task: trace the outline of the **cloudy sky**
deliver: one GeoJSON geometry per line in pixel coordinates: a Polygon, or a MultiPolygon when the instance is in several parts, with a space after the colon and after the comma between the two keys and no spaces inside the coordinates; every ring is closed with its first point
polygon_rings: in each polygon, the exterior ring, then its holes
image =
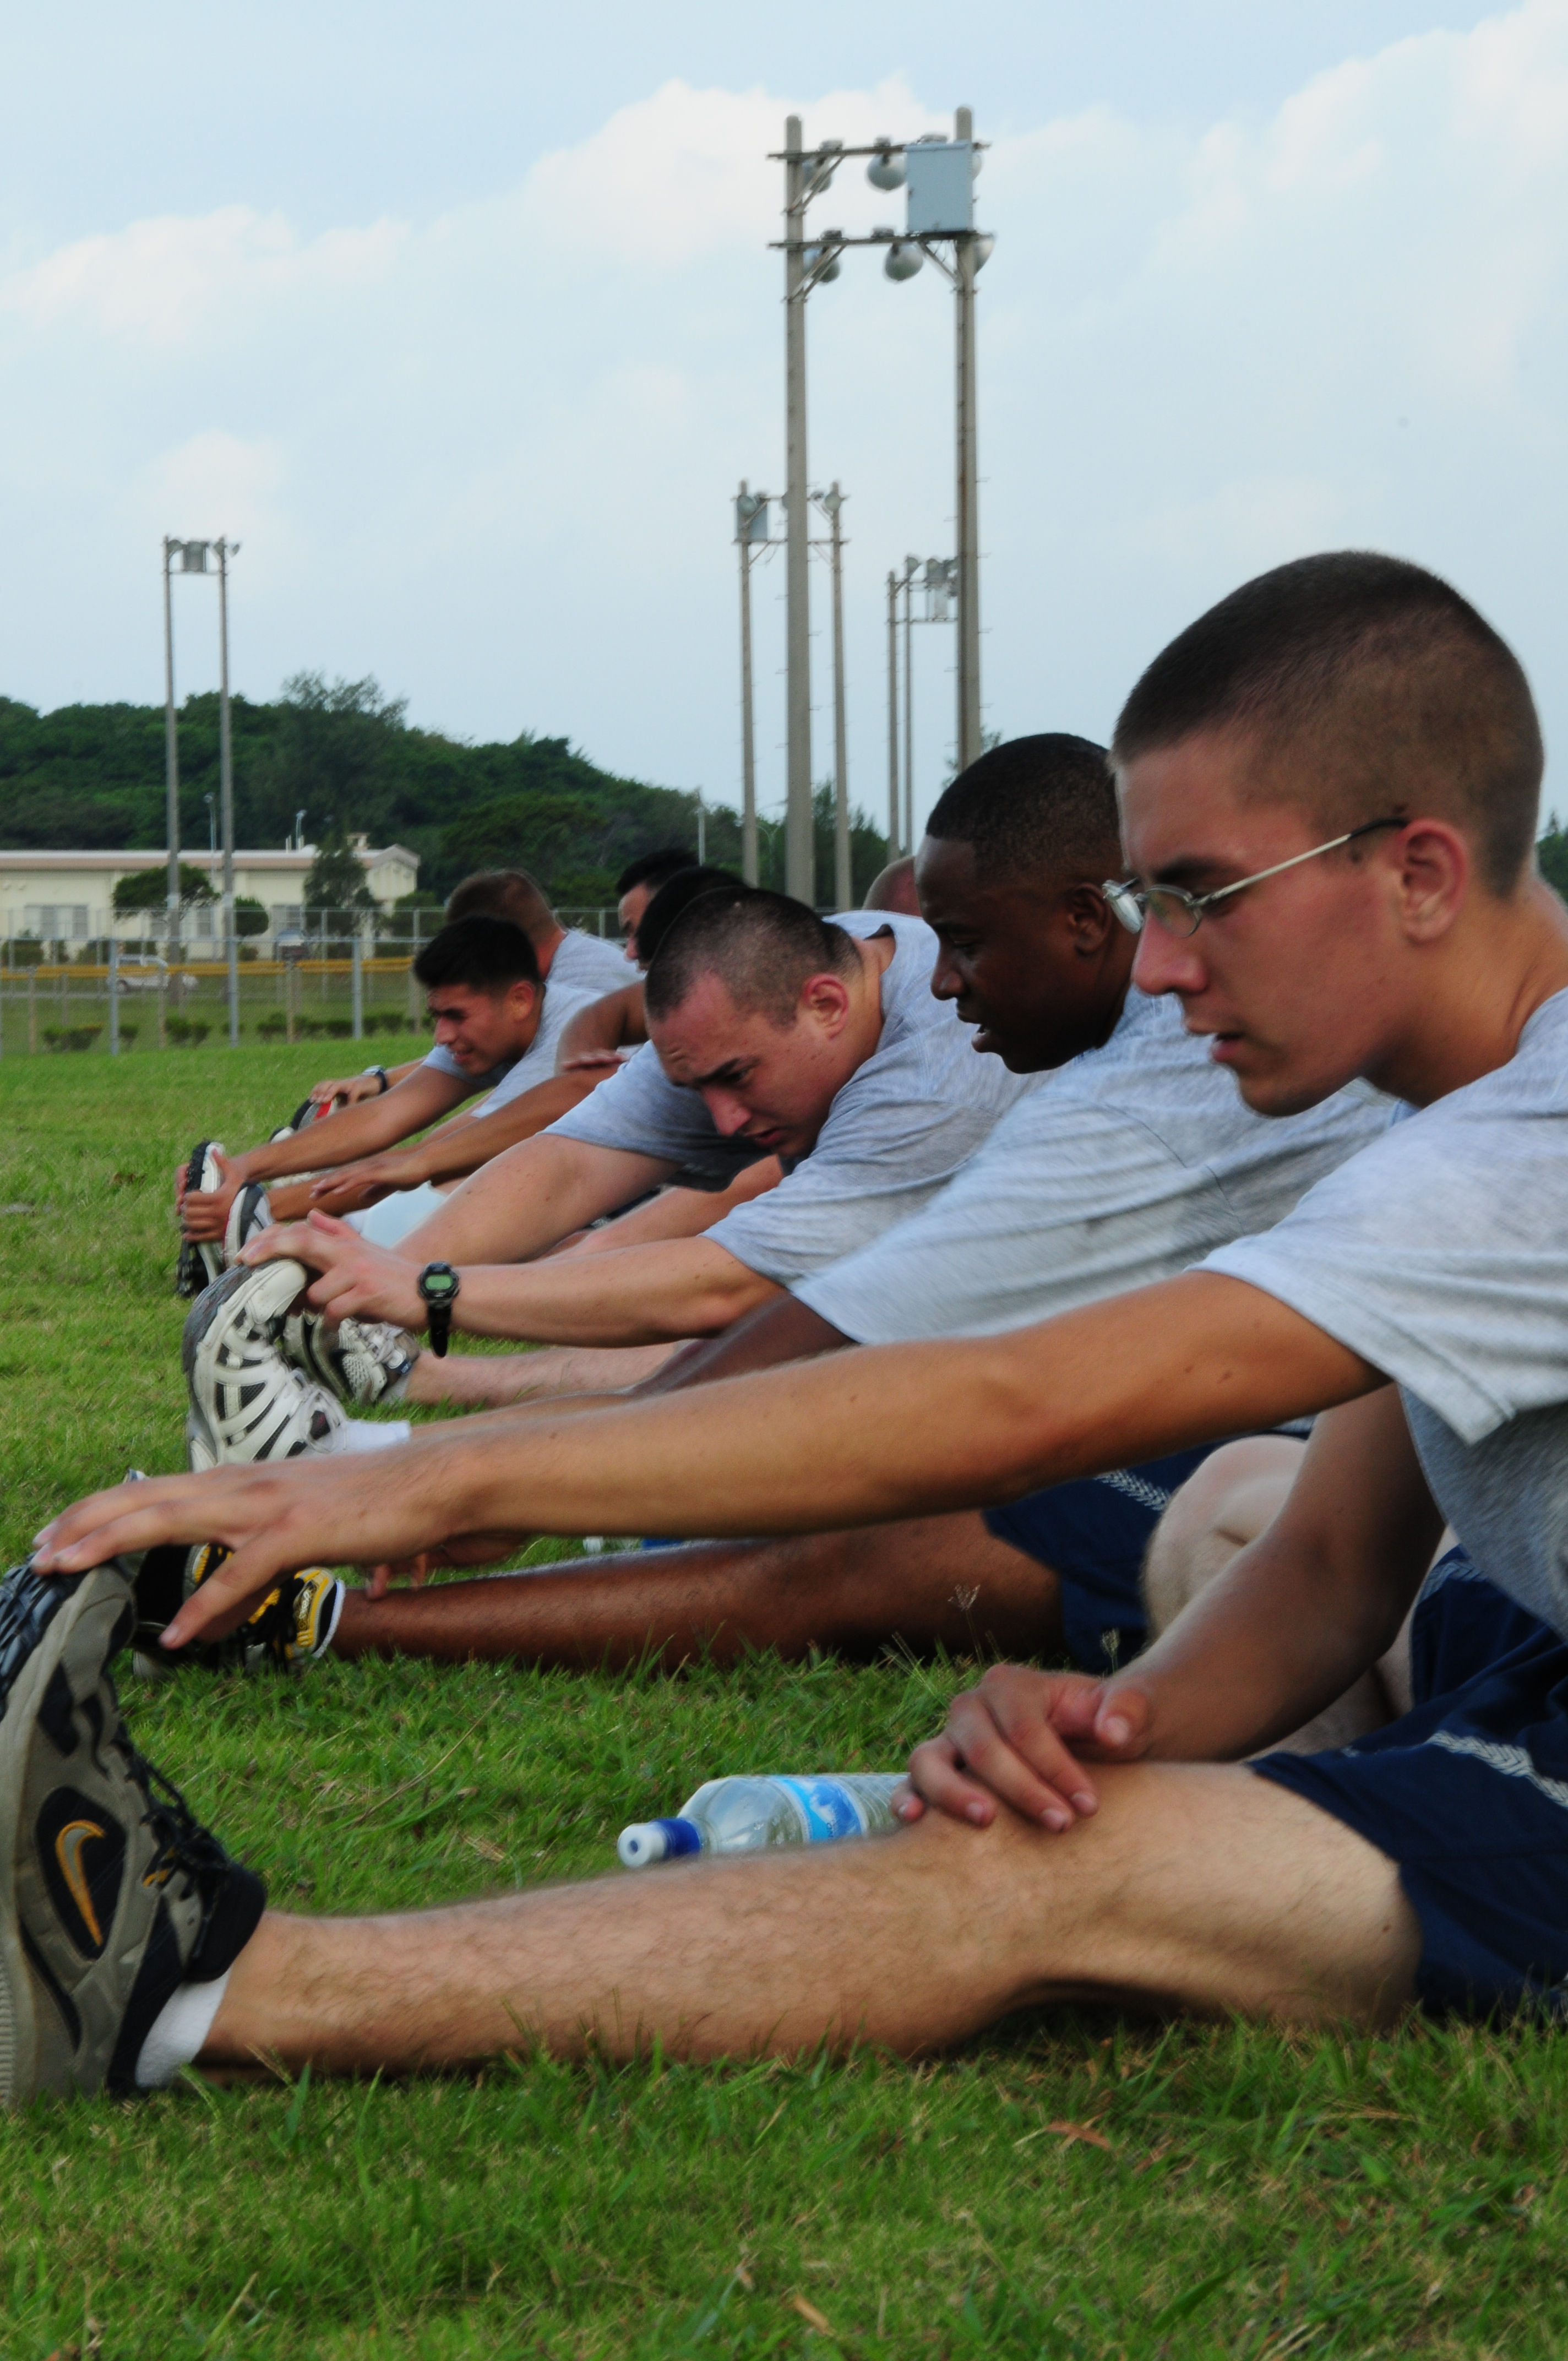
{"type": "MultiPolygon", "coordinates": [[[[1532,0],[1501,14],[1438,0],[992,0],[978,37],[937,0],[743,10],[711,0],[581,0],[569,11],[493,0],[137,0],[12,1],[0,23],[0,688],[38,706],[161,695],[158,551],[162,533],[236,535],[235,681],[261,697],[299,667],[378,677],[420,723],[476,738],[564,733],[607,765],[735,801],[740,767],[732,494],[740,478],[777,489],[783,464],[776,146],[791,109],[816,137],[941,131],[965,102],[991,145],[978,194],[997,248],[982,278],[980,329],[983,664],[988,726],[1106,732],[1131,678],[1170,632],[1248,572],[1310,548],[1353,543],[1393,548],[1452,574],[1520,648],[1562,746],[1568,366],[1568,0],[1532,0]]],[[[812,471],[847,491],[851,792],[880,811],[885,774],[882,582],[891,563],[950,546],[951,302],[933,269],[900,288],[855,257],[809,309],[812,471]]],[[[758,573],[759,757],[763,803],[782,796],[782,566],[758,573]]],[[[939,786],[951,735],[951,632],[917,634],[917,761],[922,803],[939,786]]],[[[177,582],[182,689],[215,676],[213,591],[177,582]]],[[[824,218],[859,229],[900,214],[847,170],[824,218]]],[[[815,673],[819,771],[829,751],[826,635],[815,673]]]]}

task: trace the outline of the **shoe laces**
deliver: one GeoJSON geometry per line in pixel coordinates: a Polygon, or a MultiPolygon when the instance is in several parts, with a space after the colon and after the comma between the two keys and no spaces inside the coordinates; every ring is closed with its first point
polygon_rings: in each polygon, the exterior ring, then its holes
{"type": "Polygon", "coordinates": [[[218,1839],[198,1821],[180,1789],[136,1747],[123,1729],[115,1741],[131,1776],[141,1788],[148,1803],[140,1823],[152,1830],[159,1849],[155,1872],[165,1878],[177,1868],[190,1877],[205,1900],[210,1900],[216,1884],[234,1868],[232,1858],[218,1839]]]}

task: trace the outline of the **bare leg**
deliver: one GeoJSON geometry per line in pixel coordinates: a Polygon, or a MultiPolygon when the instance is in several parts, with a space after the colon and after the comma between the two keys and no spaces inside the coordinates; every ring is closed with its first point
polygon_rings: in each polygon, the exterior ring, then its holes
{"type": "MultiPolygon", "coordinates": [[[[1145,1566],[1144,1588],[1152,1637],[1166,1630],[1184,1607],[1273,1521],[1289,1491],[1305,1450],[1305,1444],[1285,1436],[1258,1436],[1236,1442],[1211,1455],[1174,1497],[1151,1542],[1145,1566]]],[[[1377,1670],[1368,1670],[1341,1698],[1270,1751],[1310,1752],[1341,1747],[1386,1724],[1396,1710],[1377,1670]]]]}
{"type": "Polygon", "coordinates": [[[688,1543],[673,1549],[573,1562],[569,1567],[448,1583],[370,1602],[356,1590],[346,1595],[333,1652],[342,1656],[410,1654],[450,1662],[521,1659],[549,1664],[620,1667],[651,1653],[671,1666],[706,1652],[721,1664],[760,1647],[797,1658],[817,1645],[868,1656],[897,1634],[912,1645],[1025,1656],[1053,1653],[1060,1644],[1059,1587],[1054,1573],[990,1534],[977,1512],[963,1512],[859,1532],[764,1542],[688,1543]]]}
{"type": "Polygon", "coordinates": [[[869,2041],[911,2056],[962,2039],[1015,2006],[1089,1995],[1299,2022],[1390,2023],[1409,2001],[1420,1932],[1391,1861],[1335,1819],[1236,1765],[1142,1765],[1102,1772],[1100,1814],[1056,1838],[1005,1812],[983,1833],[936,1817],[881,1840],[664,1868],[418,1915],[344,1921],[268,1916],[236,1963],[201,2063],[243,2065],[259,2053],[343,2073],[456,2067],[538,2039],[554,2053],[578,2054],[594,2043],[620,2057],[657,2036],[674,2055],[702,2058],[869,2041]]]}
{"type": "Polygon", "coordinates": [[[447,1404],[468,1408],[497,1408],[563,1395],[600,1394],[626,1389],[654,1373],[680,1345],[663,1343],[646,1345],[602,1348],[561,1346],[517,1355],[459,1354],[442,1359],[422,1351],[412,1367],[403,1398],[424,1405],[447,1404]]]}

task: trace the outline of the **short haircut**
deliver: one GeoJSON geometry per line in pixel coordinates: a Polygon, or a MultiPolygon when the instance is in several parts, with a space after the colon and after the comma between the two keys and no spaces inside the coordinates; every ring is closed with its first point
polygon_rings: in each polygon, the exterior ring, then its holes
{"type": "Polygon", "coordinates": [[[422,949],[413,963],[413,973],[429,991],[456,985],[499,996],[521,981],[543,988],[537,955],[528,933],[510,919],[477,910],[447,924],[422,949]]]}
{"type": "Polygon", "coordinates": [[[1100,880],[1120,873],[1123,864],[1113,777],[1105,748],[1068,733],[1041,733],[1014,740],[988,750],[960,774],[942,794],[926,824],[926,834],[937,840],[966,842],[973,849],[976,877],[981,883],[1013,882],[1025,885],[1062,878],[1100,880]]]}
{"type": "Polygon", "coordinates": [[[914,882],[915,862],[913,855],[903,855],[891,862],[873,878],[861,906],[867,911],[891,911],[920,916],[918,899],[914,882]]]}
{"type": "Polygon", "coordinates": [[[656,890],[679,873],[699,866],[696,853],[679,849],[663,849],[640,856],[626,866],[616,880],[614,891],[618,901],[639,885],[645,885],[656,890]]]}
{"type": "Polygon", "coordinates": [[[1305,801],[1327,838],[1377,818],[1434,816],[1459,825],[1474,842],[1481,882],[1497,896],[1511,895],[1528,868],[1537,830],[1543,752],[1539,722],[1524,670],[1504,641],[1449,584],[1418,566],[1375,553],[1344,550],[1294,561],[1245,584],[1188,627],[1151,664],[1126,701],[1113,742],[1119,764],[1204,730],[1255,733],[1266,755],[1257,798],[1305,801]],[[1300,789],[1281,775],[1280,757],[1293,763],[1300,789]]]}
{"type": "Polygon", "coordinates": [[[644,1007],[650,1019],[668,1016],[681,1005],[705,974],[717,976],[740,1012],[762,1015],[781,1030],[793,1023],[805,985],[812,976],[829,972],[844,975],[851,972],[857,952],[850,936],[799,902],[778,893],[741,887],[705,893],[691,903],[667,934],[647,973],[644,1007]]]}
{"type": "Polygon", "coordinates": [[[527,933],[532,940],[551,939],[559,928],[546,894],[531,873],[518,867],[475,873],[461,882],[447,899],[444,915],[449,923],[473,915],[485,914],[510,920],[527,933]]]}
{"type": "Polygon", "coordinates": [[[651,962],[668,931],[691,903],[706,893],[739,889],[742,884],[730,872],[695,863],[678,872],[652,896],[636,928],[637,954],[644,968],[651,962]]]}

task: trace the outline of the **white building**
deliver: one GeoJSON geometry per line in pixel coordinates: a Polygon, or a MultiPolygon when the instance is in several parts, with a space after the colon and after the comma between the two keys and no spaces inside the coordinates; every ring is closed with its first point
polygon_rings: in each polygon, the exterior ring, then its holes
{"type": "MultiPolygon", "coordinates": [[[[164,906],[112,918],[114,889],[122,879],[167,869],[167,855],[159,851],[0,851],[0,939],[25,938],[68,945],[72,952],[111,932],[139,938],[162,935],[164,906]]],[[[304,885],[317,850],[308,846],[299,851],[237,851],[235,854],[235,894],[261,903],[269,916],[268,937],[302,926],[304,885]]],[[[419,856],[401,845],[372,850],[363,835],[350,838],[376,905],[386,910],[415,888],[418,880],[419,856]]],[[[222,930],[216,905],[190,907],[182,917],[184,939],[192,950],[222,930]]],[[[181,852],[182,864],[210,874],[214,893],[221,889],[221,857],[192,849],[181,852]]]]}

